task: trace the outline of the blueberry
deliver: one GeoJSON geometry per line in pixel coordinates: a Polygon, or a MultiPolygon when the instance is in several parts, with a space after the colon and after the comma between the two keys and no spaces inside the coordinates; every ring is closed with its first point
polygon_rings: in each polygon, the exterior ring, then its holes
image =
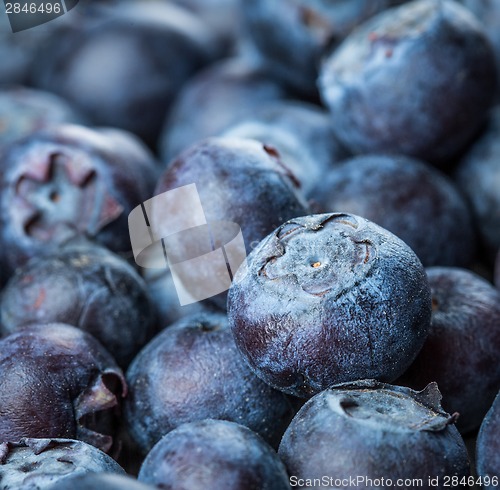
{"type": "Polygon", "coordinates": [[[33,438],[68,438],[82,440],[106,452],[116,450],[113,445],[120,398],[125,396],[127,388],[123,374],[107,351],[90,335],[76,328],[62,324],[49,324],[42,327],[34,325],[0,340],[0,433],[0,441],[15,442],[24,437],[33,438]]]}
{"type": "Polygon", "coordinates": [[[500,248],[498,254],[497,252],[495,267],[494,278],[495,284],[499,290],[500,288],[500,248]]]}
{"type": "Polygon", "coordinates": [[[145,454],[163,435],[184,423],[208,418],[230,420],[249,427],[276,447],[294,412],[286,396],[268,386],[251,372],[237,350],[224,313],[189,315],[167,328],[145,347],[132,363],[127,373],[129,395],[125,403],[125,414],[128,430],[145,454]]]}
{"type": "Polygon", "coordinates": [[[457,426],[464,434],[478,428],[500,387],[500,366],[497,361],[500,357],[500,292],[487,281],[475,273],[464,269],[440,267],[433,267],[426,270],[431,290],[433,309],[429,335],[422,349],[413,363],[399,382],[418,390],[432,381],[437,382],[443,395],[443,406],[447,411],[460,413],[457,426]]]}
{"type": "Polygon", "coordinates": [[[411,247],[425,266],[443,265],[452,266],[469,266],[475,258],[475,230],[468,204],[456,187],[453,181],[436,169],[417,160],[402,156],[365,155],[353,158],[335,166],[311,194],[319,203],[324,212],[341,211],[360,215],[374,222],[395,234],[411,247]]]}
{"type": "Polygon", "coordinates": [[[44,45],[33,68],[33,85],[54,92],[64,97],[84,113],[96,125],[116,126],[135,133],[151,145],[155,145],[166,112],[177,93],[188,78],[204,65],[218,55],[216,43],[211,31],[194,15],[182,8],[165,2],[123,2],[118,6],[101,11],[101,15],[82,18],[80,22],[53,36],[44,45]]]}
{"type": "Polygon", "coordinates": [[[205,138],[218,135],[232,124],[253,114],[256,109],[278,100],[283,100],[287,95],[285,89],[274,79],[269,74],[265,68],[242,57],[234,57],[211,65],[189,80],[177,98],[165,122],[160,141],[160,152],[164,161],[169,162],[187,148],[205,138]]]}
{"type": "MultiPolygon", "coordinates": [[[[177,264],[189,258],[203,256],[221,247],[214,247],[214,240],[224,245],[234,238],[229,222],[239,226],[248,253],[256,243],[284,221],[293,217],[308,214],[307,206],[299,191],[298,183],[293,175],[282,163],[276,150],[254,140],[231,138],[209,138],[190,147],[169,165],[159,180],[155,191],[158,195],[186,185],[195,184],[204,215],[209,227],[210,237],[200,229],[200,234],[193,230],[193,237],[181,233],[169,238],[167,253],[170,262],[177,264]]],[[[149,219],[154,229],[186,229],[185,222],[191,220],[195,203],[185,202],[179,203],[175,199],[172,204],[153,204],[149,219]],[[180,204],[188,215],[180,211],[180,204]]],[[[201,297],[196,289],[199,285],[203,291],[207,283],[216,280],[211,272],[206,281],[198,263],[187,264],[183,271],[182,282],[193,296],[201,297]]],[[[218,294],[214,301],[221,307],[225,307],[226,294],[218,294]]],[[[220,274],[228,274],[225,264],[220,274]]],[[[238,265],[244,257],[240,257],[238,265]]]]}
{"type": "Polygon", "coordinates": [[[84,118],[79,114],[63,99],[54,94],[39,90],[23,87],[12,88],[0,90],[0,148],[45,127],[66,123],[83,124],[84,118]]]}
{"type": "Polygon", "coordinates": [[[83,236],[94,240],[118,252],[128,252],[131,247],[126,218],[133,208],[151,196],[158,171],[157,164],[150,153],[133,135],[116,130],[94,130],[75,125],[62,125],[34,133],[27,138],[6,147],[0,165],[0,218],[3,267],[6,271],[11,272],[30,258],[55,250],[62,243],[75,236],[83,236]]]}
{"type": "Polygon", "coordinates": [[[146,457],[139,474],[139,480],[172,490],[217,490],[221,489],[242,490],[254,489],[271,490],[290,490],[286,470],[275,452],[259,437],[249,429],[233,422],[214,420],[203,420],[182,425],[162,438],[146,457]]]}
{"type": "Polygon", "coordinates": [[[0,443],[0,488],[5,489],[25,489],[36,490],[54,486],[68,490],[70,487],[68,483],[72,478],[92,473],[106,472],[110,474],[121,474],[125,471],[109,456],[92,446],[81,441],[66,439],[44,439],[24,438],[17,442],[0,443]]]}
{"type": "Polygon", "coordinates": [[[227,137],[246,138],[256,139],[269,146],[276,148],[280,155],[283,162],[296,176],[300,182],[302,192],[308,197],[311,192],[312,188],[322,181],[338,161],[348,157],[349,153],[342,147],[332,132],[329,115],[327,111],[313,104],[295,101],[283,101],[256,108],[251,116],[229,127],[221,136],[227,137]]]}
{"type": "Polygon", "coordinates": [[[459,186],[471,204],[475,220],[487,258],[493,260],[495,255],[500,248],[500,193],[498,192],[500,179],[500,106],[497,106],[493,112],[488,126],[476,142],[472,146],[457,167],[455,176],[459,186]]]}
{"type": "Polygon", "coordinates": [[[242,4],[244,17],[249,34],[271,68],[293,87],[308,95],[314,93],[319,63],[326,50],[331,46],[335,46],[353,29],[361,22],[388,7],[405,0],[262,0],[243,0],[242,4]]]}
{"type": "Polygon", "coordinates": [[[113,356],[121,367],[126,368],[137,352],[151,339],[155,332],[155,315],[147,293],[145,283],[132,266],[115,254],[97,245],[70,245],[44,257],[35,257],[18,269],[3,291],[0,300],[0,332],[7,334],[18,330],[29,324],[35,323],[39,324],[59,322],[77,326],[95,336],[113,356]]]}
{"type": "Polygon", "coordinates": [[[483,480],[483,488],[491,490],[497,488],[500,475],[500,395],[497,395],[493,404],[487,413],[482,423],[477,437],[476,456],[476,465],[478,474],[483,480]]]}
{"type": "Polygon", "coordinates": [[[392,381],[407,369],[424,343],[430,323],[431,309],[430,291],[423,266],[410,248],[394,235],[366,219],[350,214],[333,213],[292,219],[279,227],[258,245],[237,272],[228,294],[228,315],[237,345],[255,373],[272,386],[295,396],[308,397],[337,383],[370,377],[385,381],[392,381]]]}
{"type": "Polygon", "coordinates": [[[497,80],[493,51],[481,25],[468,10],[456,2],[447,0],[416,0],[384,12],[369,20],[357,29],[335,50],[326,58],[321,68],[319,84],[322,99],[332,112],[333,129],[340,140],[355,153],[390,153],[403,154],[431,162],[443,164],[461,152],[480,129],[494,100],[497,80]]]}
{"type": "Polygon", "coordinates": [[[307,488],[304,484],[316,478],[328,477],[327,488],[346,488],[353,486],[364,489],[400,487],[446,488],[444,476],[458,477],[459,481],[470,474],[469,462],[465,444],[453,423],[455,418],[443,411],[439,404],[440,394],[435,384],[429,385],[423,392],[415,392],[406,388],[381,384],[369,380],[325,390],[309,400],[293,419],[282,440],[278,453],[287,467],[292,485],[299,483],[299,488],[307,488]],[[430,478],[439,484],[431,485],[430,478]]]}

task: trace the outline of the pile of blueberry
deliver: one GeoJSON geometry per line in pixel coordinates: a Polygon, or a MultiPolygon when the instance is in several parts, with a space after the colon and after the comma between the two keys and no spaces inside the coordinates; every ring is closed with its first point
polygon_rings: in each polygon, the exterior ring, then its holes
{"type": "Polygon", "coordinates": [[[12,34],[6,14],[0,18],[0,490],[148,490],[289,490],[293,488],[498,488],[500,472],[500,1],[492,0],[81,0],[75,8],[49,23],[12,34]],[[222,258],[223,269],[206,269],[201,257],[222,258]],[[225,282],[214,294],[198,295],[204,286],[225,282]],[[152,252],[148,261],[133,247],[139,243],[152,252]],[[144,222],[138,232],[131,217],[138,211],[144,222]],[[195,184],[196,199],[187,200],[185,191],[195,184]],[[236,235],[244,248],[236,253],[236,235]]]}

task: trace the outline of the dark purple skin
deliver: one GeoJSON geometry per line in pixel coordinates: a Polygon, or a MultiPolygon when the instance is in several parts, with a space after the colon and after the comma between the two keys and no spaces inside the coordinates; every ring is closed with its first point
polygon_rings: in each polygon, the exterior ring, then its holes
{"type": "Polygon", "coordinates": [[[47,490],[129,490],[154,490],[158,488],[140,482],[131,477],[127,476],[108,473],[86,473],[69,477],[48,487],[47,490]]]}
{"type": "Polygon", "coordinates": [[[472,146],[457,167],[455,177],[459,187],[470,202],[475,220],[487,259],[493,261],[496,253],[500,248],[500,194],[499,190],[500,182],[500,106],[496,106],[493,112],[488,126],[481,136],[472,146]]]}
{"type": "Polygon", "coordinates": [[[257,489],[262,490],[290,490],[287,473],[284,466],[273,449],[269,446],[256,434],[246,427],[232,422],[211,419],[184,424],[166,435],[156,444],[144,461],[138,477],[140,481],[171,490],[218,490],[222,489],[241,490],[257,489]]]}
{"type": "Polygon", "coordinates": [[[321,59],[327,49],[338,44],[359,24],[370,17],[392,5],[398,4],[405,0],[260,0],[244,0],[242,4],[244,18],[249,34],[271,69],[275,71],[286,83],[306,94],[313,94],[316,89],[315,84],[318,73],[318,67],[321,59]]]}
{"type": "MultiPolygon", "coordinates": [[[[277,151],[255,140],[222,137],[206,139],[190,147],[169,165],[160,178],[155,191],[157,195],[176,188],[195,183],[207,223],[233,222],[240,227],[247,253],[263,238],[275,228],[288,219],[309,213],[307,206],[299,191],[299,184],[292,173],[284,166],[277,151]]],[[[169,250],[183,251],[186,258],[195,257],[213,251],[206,249],[202,234],[196,236],[188,243],[184,243],[182,233],[177,237],[169,238],[169,250]]],[[[149,219],[155,228],[165,228],[171,225],[174,216],[183,216],[174,209],[158,206],[153,208],[149,219]]],[[[199,269],[193,266],[182,279],[184,284],[195,284],[199,279],[199,269]]],[[[225,309],[227,293],[221,293],[212,299],[220,307],[225,309]]],[[[170,252],[169,260],[173,257],[170,252]]]]}
{"type": "Polygon", "coordinates": [[[279,153],[283,162],[294,174],[300,182],[302,191],[305,196],[309,196],[313,188],[328,174],[338,161],[348,158],[349,154],[338,141],[332,132],[329,113],[325,110],[312,104],[295,101],[283,101],[257,108],[248,118],[229,127],[221,136],[228,137],[251,138],[275,148],[279,153]]]}
{"type": "MultiPolygon", "coordinates": [[[[500,4],[495,0],[462,0],[462,2],[482,23],[490,41],[494,49],[497,67],[497,73],[500,73],[500,4]]],[[[500,76],[499,78],[499,94],[500,96],[500,76]]]]}
{"type": "Polygon", "coordinates": [[[105,472],[116,475],[124,473],[123,469],[109,456],[91,445],[76,440],[55,438],[44,439],[24,438],[17,442],[0,443],[0,488],[5,489],[24,488],[32,490],[37,490],[48,487],[53,488],[70,489],[69,483],[74,477],[79,478],[84,477],[88,474],[105,472]]]}
{"type": "Polygon", "coordinates": [[[115,426],[118,420],[120,399],[126,395],[127,387],[123,374],[111,356],[93,336],[76,328],[63,324],[50,324],[42,327],[34,325],[0,340],[0,441],[15,442],[24,437],[33,438],[69,438],[84,441],[106,452],[115,452],[114,441],[115,426]]]}
{"type": "Polygon", "coordinates": [[[494,278],[495,284],[498,289],[500,289],[500,248],[499,251],[497,254],[495,266],[494,278]]]}
{"type": "Polygon", "coordinates": [[[482,423],[477,437],[476,454],[476,466],[478,474],[483,480],[483,488],[491,490],[497,488],[500,478],[500,395],[497,395],[493,404],[487,413],[482,423]],[[491,477],[496,477],[495,481],[491,477]],[[486,477],[489,477],[487,481],[486,477]]]}
{"type": "Polygon", "coordinates": [[[32,133],[47,127],[66,123],[83,124],[85,120],[65,100],[53,94],[40,90],[18,86],[18,87],[0,90],[0,148],[32,133]]]}
{"type": "Polygon", "coordinates": [[[64,323],[76,326],[96,337],[113,356],[122,368],[126,368],[135,355],[153,336],[156,330],[156,317],[143,280],[134,268],[121,258],[104,248],[91,244],[65,246],[56,252],[40,258],[35,257],[17,270],[4,289],[0,298],[0,332],[5,335],[15,332],[30,324],[64,323]]]}
{"type": "Polygon", "coordinates": [[[417,160],[402,156],[365,155],[350,159],[338,165],[321,181],[312,195],[320,204],[321,212],[346,212],[365,217],[390,231],[407,243],[426,267],[438,265],[449,266],[469,266],[475,258],[475,247],[476,241],[475,230],[468,204],[456,187],[455,183],[438,170],[417,160]]]}
{"type": "Polygon", "coordinates": [[[128,432],[145,454],[168,432],[182,424],[208,418],[228,420],[247,426],[258,433],[270,444],[277,447],[283,433],[295,412],[285,394],[271,388],[254,375],[241,357],[235,344],[224,313],[203,313],[185,317],[167,328],[148,344],[133,361],[127,372],[129,391],[124,411],[128,432]]]}
{"type": "Polygon", "coordinates": [[[492,48],[481,25],[469,11],[456,2],[447,0],[417,0],[381,13],[358,28],[334,51],[325,59],[320,72],[319,86],[322,99],[331,112],[333,128],[338,138],[354,153],[381,153],[402,154],[438,164],[445,164],[460,153],[478,132],[485,121],[494,100],[497,83],[495,62],[492,48]]]}
{"type": "MultiPolygon", "coordinates": [[[[444,412],[440,405],[441,396],[435,382],[419,393],[404,387],[386,385],[369,380],[343,385],[324,391],[308,401],[295,417],[284,435],[279,450],[279,454],[292,478],[291,483],[327,476],[331,488],[355,486],[362,489],[395,487],[398,479],[421,479],[421,483],[413,482],[405,483],[404,488],[419,487],[430,488],[429,479],[439,477],[439,484],[434,488],[445,489],[445,476],[468,477],[470,473],[467,449],[454,423],[456,416],[444,412]],[[362,478],[356,485],[349,485],[349,478],[362,478]],[[348,483],[335,484],[335,480],[344,480],[348,483]],[[382,483],[371,483],[367,479],[377,480],[382,483]],[[385,482],[392,479],[392,485],[381,481],[382,477],[385,482]]],[[[302,482],[295,488],[306,488],[302,482]]]]}
{"type": "Polygon", "coordinates": [[[254,372],[273,387],[298,397],[309,397],[337,383],[369,378],[390,382],[402,374],[412,362],[425,341],[430,323],[431,309],[430,291],[424,268],[412,250],[396,236],[364,218],[349,214],[333,213],[292,219],[278,228],[261,242],[248,257],[235,276],[228,295],[228,317],[238,347],[254,372]]]}
{"type": "Polygon", "coordinates": [[[422,349],[413,363],[398,382],[414,389],[420,389],[432,381],[437,382],[443,395],[443,405],[446,411],[460,413],[457,426],[462,433],[468,433],[479,427],[494,398],[500,389],[500,334],[500,292],[487,281],[475,273],[468,270],[456,268],[434,267],[426,270],[431,289],[433,310],[429,335],[422,349]]]}
{"type": "Polygon", "coordinates": [[[88,17],[49,39],[43,46],[33,70],[33,85],[54,92],[62,96],[83,112],[93,124],[118,127],[135,133],[150,145],[155,146],[166,112],[180,89],[195,72],[218,55],[217,43],[211,32],[196,16],[185,9],[165,2],[121,2],[119,6],[102,10],[102,15],[88,17]]]}
{"type": "Polygon", "coordinates": [[[236,57],[213,64],[189,80],[177,98],[165,122],[160,141],[160,152],[163,161],[169,162],[188,147],[205,138],[218,135],[233,124],[252,115],[256,109],[286,98],[288,93],[277,81],[272,78],[264,67],[241,57],[236,57]]]}
{"type": "Polygon", "coordinates": [[[158,167],[151,154],[133,135],[114,129],[95,130],[75,125],[62,125],[34,133],[25,139],[7,147],[0,162],[0,220],[3,269],[11,272],[30,258],[54,251],[62,243],[76,236],[83,236],[95,241],[117,252],[128,252],[131,247],[127,224],[130,211],[143,201],[151,197],[158,172],[158,167]]]}

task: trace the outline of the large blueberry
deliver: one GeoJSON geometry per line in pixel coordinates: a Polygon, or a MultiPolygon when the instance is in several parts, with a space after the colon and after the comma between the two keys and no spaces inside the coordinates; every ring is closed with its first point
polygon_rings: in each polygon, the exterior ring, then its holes
{"type": "Polygon", "coordinates": [[[276,453],[259,437],[249,429],[233,422],[217,420],[204,420],[196,422],[184,424],[162,438],[146,457],[139,474],[138,480],[172,490],[218,490],[222,489],[241,490],[257,489],[262,490],[290,490],[287,473],[276,453]]]}
{"type": "Polygon", "coordinates": [[[134,207],[150,197],[153,191],[158,171],[157,164],[148,150],[131,134],[117,130],[95,130],[76,125],[61,125],[33,133],[28,137],[6,147],[0,162],[0,241],[2,245],[2,265],[6,271],[12,271],[32,257],[56,250],[60,244],[75,236],[83,236],[94,240],[117,252],[128,252],[131,247],[127,224],[127,216],[134,207]]]}
{"type": "Polygon", "coordinates": [[[477,471],[482,480],[483,488],[492,490],[498,487],[500,480],[500,394],[498,394],[482,423],[477,437],[476,456],[476,463],[477,471]]]}
{"type": "Polygon", "coordinates": [[[369,20],[353,32],[323,63],[319,83],[322,99],[331,110],[333,128],[338,137],[355,153],[371,153],[375,152],[403,154],[442,164],[459,153],[480,129],[494,100],[497,84],[495,61],[492,48],[481,25],[469,11],[455,1],[443,0],[417,0],[384,12],[369,20]]]}
{"type": "Polygon", "coordinates": [[[140,482],[129,476],[113,474],[108,472],[100,473],[88,473],[71,476],[55,483],[46,489],[49,490],[131,490],[154,490],[157,488],[140,482]]]}
{"type": "Polygon", "coordinates": [[[237,345],[255,373],[271,385],[293,395],[308,397],[337,383],[370,377],[392,382],[407,369],[424,343],[429,328],[431,312],[430,290],[423,266],[412,250],[396,236],[366,219],[351,214],[333,213],[292,219],[279,227],[257,246],[237,272],[228,295],[228,315],[237,345]]]}
{"type": "Polygon", "coordinates": [[[500,387],[500,307],[500,292],[480,276],[468,270],[456,268],[434,267],[426,270],[431,290],[433,308],[429,335],[422,349],[413,363],[399,382],[416,389],[421,389],[433,380],[437,382],[443,395],[443,405],[446,410],[460,414],[457,426],[464,433],[478,428],[500,387]]]}
{"type": "Polygon", "coordinates": [[[15,442],[24,437],[33,438],[68,438],[82,440],[107,452],[118,448],[113,446],[120,400],[126,393],[127,389],[123,374],[107,351],[88,333],[65,324],[50,324],[42,327],[35,325],[8,336],[0,341],[0,441],[15,442]]]}
{"type": "Polygon", "coordinates": [[[469,266],[475,258],[475,229],[467,202],[450,179],[435,168],[414,159],[402,156],[365,155],[353,158],[335,166],[310,195],[319,202],[323,212],[343,211],[365,217],[392,232],[408,244],[414,251],[425,266],[443,265],[454,266],[469,266]]]}
{"type": "Polygon", "coordinates": [[[92,244],[70,244],[44,257],[35,257],[17,270],[4,289],[0,301],[0,332],[4,334],[11,333],[33,323],[40,324],[58,322],[77,326],[95,336],[113,356],[124,369],[134,356],[152,337],[155,331],[155,315],[143,280],[131,265],[109,250],[92,244]]]}
{"type": "Polygon", "coordinates": [[[190,315],[167,328],[145,347],[132,363],[127,373],[129,393],[125,403],[125,414],[128,431],[145,454],[165,434],[183,423],[209,418],[230,420],[249,427],[274,446],[278,445],[280,439],[294,412],[286,396],[270,387],[254,375],[241,357],[235,345],[225,313],[190,315]]]}
{"type": "Polygon", "coordinates": [[[44,439],[24,438],[19,441],[0,443],[0,489],[22,489],[39,490],[43,488],[51,487],[67,490],[71,487],[68,482],[75,477],[80,477],[87,474],[105,472],[111,475],[121,474],[125,471],[109,456],[92,446],[81,441],[66,439],[44,439]]]}
{"type": "Polygon", "coordinates": [[[443,477],[457,477],[459,487],[469,488],[459,482],[470,475],[470,470],[466,446],[454,424],[455,417],[444,412],[439,404],[440,395],[435,383],[418,393],[406,388],[365,381],[326,390],[309,400],[293,419],[280,444],[279,453],[289,472],[291,484],[299,488],[309,488],[308,482],[318,479],[328,488],[349,488],[354,486],[362,489],[402,487],[407,489],[416,487],[445,489],[447,480],[443,477]]]}

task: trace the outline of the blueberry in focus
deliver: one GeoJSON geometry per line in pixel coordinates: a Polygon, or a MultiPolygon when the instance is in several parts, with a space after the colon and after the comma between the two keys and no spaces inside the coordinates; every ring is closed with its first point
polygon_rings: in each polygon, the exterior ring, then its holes
{"type": "Polygon", "coordinates": [[[335,166],[337,162],[348,157],[349,153],[338,141],[332,132],[329,113],[322,108],[309,103],[294,101],[282,101],[256,108],[250,116],[230,126],[220,135],[224,137],[248,138],[257,140],[277,150],[283,162],[294,174],[300,182],[301,190],[306,197],[310,196],[311,191],[335,166]]]}
{"type": "Polygon", "coordinates": [[[200,140],[218,135],[233,124],[252,115],[260,107],[264,107],[271,103],[285,99],[289,95],[285,89],[269,72],[266,67],[242,57],[234,57],[212,64],[192,77],[183,87],[167,115],[160,139],[160,153],[164,161],[169,162],[180,153],[200,140]]]}
{"type": "Polygon", "coordinates": [[[466,446],[458,431],[453,424],[455,417],[444,412],[439,404],[440,395],[435,383],[418,393],[406,388],[381,384],[369,380],[325,390],[306,402],[290,424],[280,444],[279,454],[291,476],[290,483],[327,476],[334,482],[330,488],[348,488],[334,483],[342,480],[361,477],[356,488],[391,488],[399,480],[405,483],[404,488],[418,487],[429,488],[429,478],[439,478],[439,488],[446,488],[444,476],[468,477],[470,470],[466,446]]]}
{"type": "Polygon", "coordinates": [[[325,59],[320,70],[319,87],[322,99],[332,114],[332,126],[338,138],[354,153],[388,153],[403,154],[438,164],[444,164],[461,152],[481,128],[493,103],[497,86],[496,68],[493,50],[481,24],[467,9],[456,2],[447,0],[416,0],[383,12],[363,24],[346,38],[344,42],[325,59]]]}
{"type": "Polygon", "coordinates": [[[117,252],[129,252],[131,247],[127,224],[127,216],[134,207],[150,197],[153,191],[158,171],[157,164],[148,150],[132,135],[116,129],[95,130],[76,125],[60,125],[33,133],[28,137],[6,147],[0,162],[0,242],[2,246],[2,265],[6,271],[11,272],[30,258],[56,250],[59,245],[76,236],[89,238],[117,252]]]}
{"type": "Polygon", "coordinates": [[[455,177],[459,187],[470,202],[475,220],[484,250],[487,259],[494,260],[494,256],[500,248],[500,117],[500,106],[496,106],[491,115],[488,126],[459,163],[456,169],[455,177]]]}
{"type": "Polygon", "coordinates": [[[273,387],[298,397],[309,397],[337,383],[367,378],[390,382],[403,373],[414,359],[426,339],[431,317],[431,303],[430,290],[423,266],[412,250],[396,236],[366,219],[350,214],[333,213],[290,219],[261,241],[238,270],[228,294],[228,317],[238,347],[254,372],[273,387]]]}
{"type": "Polygon", "coordinates": [[[335,166],[311,194],[324,212],[342,211],[359,215],[376,223],[396,235],[411,247],[425,267],[437,265],[452,266],[469,266],[475,258],[475,230],[468,204],[452,180],[438,170],[415,159],[402,156],[363,155],[345,161],[335,166]]]}
{"type": "Polygon", "coordinates": [[[218,55],[217,43],[211,31],[196,16],[185,9],[166,2],[122,2],[114,8],[104,9],[101,15],[87,16],[78,23],[58,32],[42,45],[37,58],[39,62],[33,64],[32,85],[61,95],[86,115],[93,124],[118,127],[135,133],[151,146],[155,146],[167,110],[183,84],[199,69],[218,55]]]}
{"type": "Polygon", "coordinates": [[[269,490],[289,490],[290,488],[285,468],[275,452],[259,437],[249,429],[233,422],[217,420],[203,420],[182,425],[162,438],[151,451],[144,461],[138,477],[140,481],[172,490],[217,490],[221,489],[242,490],[254,489],[269,490]]]}
{"type": "Polygon", "coordinates": [[[330,46],[335,46],[359,24],[370,17],[392,5],[398,4],[405,0],[250,0],[243,0],[242,5],[243,17],[249,34],[259,51],[272,69],[287,83],[304,94],[310,95],[315,93],[315,83],[321,58],[330,46]]]}
{"type": "Polygon", "coordinates": [[[134,356],[152,337],[156,330],[154,309],[148,296],[145,283],[133,267],[117,255],[104,248],[91,244],[68,244],[56,252],[39,258],[35,257],[17,270],[4,289],[0,301],[0,332],[5,335],[18,330],[29,324],[64,323],[77,326],[95,336],[112,355],[122,368],[126,368],[134,356]]]}
{"type": "Polygon", "coordinates": [[[27,327],[0,340],[0,427],[0,442],[15,442],[24,437],[33,438],[69,438],[84,441],[106,452],[117,449],[113,446],[121,398],[126,395],[127,388],[123,374],[110,355],[99,342],[86,332],[64,324],[27,327]]]}
{"type": "Polygon", "coordinates": [[[2,489],[28,488],[34,490],[55,486],[69,490],[69,483],[70,479],[91,473],[123,474],[124,470],[109,456],[93,446],[80,441],[68,439],[46,439],[24,438],[17,442],[10,442],[0,443],[0,485],[2,489]]]}
{"type": "Polygon", "coordinates": [[[463,434],[478,428],[500,387],[500,366],[498,362],[500,355],[500,292],[487,281],[472,271],[457,268],[431,267],[426,270],[431,290],[433,309],[429,334],[420,353],[398,383],[407,385],[415,389],[420,389],[432,381],[437,381],[443,396],[443,406],[445,410],[461,414],[456,425],[463,434]]]}
{"type": "Polygon", "coordinates": [[[476,465],[478,474],[483,480],[483,488],[492,490],[498,486],[500,475],[500,396],[497,395],[493,404],[487,413],[482,423],[477,437],[476,454],[476,465]]]}
{"type": "Polygon", "coordinates": [[[267,442],[276,447],[294,412],[290,403],[284,394],[271,388],[252,373],[236,348],[225,313],[201,313],[185,317],[156,336],[136,357],[127,371],[127,380],[129,391],[124,410],[127,430],[145,454],[165,434],[184,423],[208,418],[229,420],[249,427],[263,437],[267,442]]]}

